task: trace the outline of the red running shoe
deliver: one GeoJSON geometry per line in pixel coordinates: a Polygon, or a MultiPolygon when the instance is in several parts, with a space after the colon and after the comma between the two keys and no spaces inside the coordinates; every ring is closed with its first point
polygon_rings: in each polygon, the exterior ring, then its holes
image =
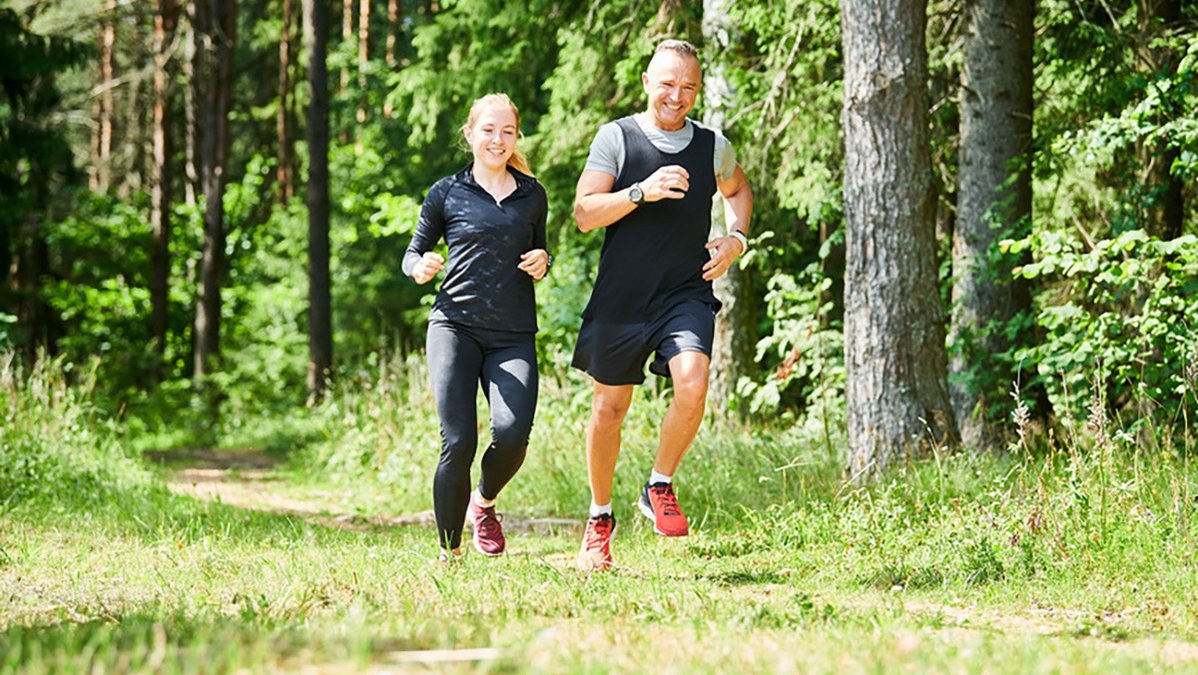
{"type": "Polygon", "coordinates": [[[638,506],[641,512],[654,523],[654,529],[659,535],[668,536],[688,536],[688,530],[687,521],[681,510],[670,483],[656,483],[652,485],[646,483],[638,501],[638,506]]]}
{"type": "Polygon", "coordinates": [[[610,551],[616,523],[614,516],[606,513],[588,520],[581,548],[576,561],[578,569],[585,572],[606,570],[612,567],[614,562],[610,551]]]}
{"type": "Polygon", "coordinates": [[[504,552],[506,543],[501,524],[501,519],[493,507],[480,507],[471,496],[467,516],[473,525],[473,542],[476,549],[481,553],[487,556],[498,556],[504,552]]]}

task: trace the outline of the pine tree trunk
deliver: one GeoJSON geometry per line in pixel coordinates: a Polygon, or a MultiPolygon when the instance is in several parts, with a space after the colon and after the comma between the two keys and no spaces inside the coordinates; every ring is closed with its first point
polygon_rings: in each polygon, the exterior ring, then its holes
{"type": "Polygon", "coordinates": [[[845,73],[842,115],[846,154],[844,190],[846,230],[846,279],[845,334],[850,478],[860,482],[898,459],[916,454],[928,443],[954,442],[956,433],[946,380],[947,365],[942,310],[938,292],[934,232],[935,199],[930,160],[925,34],[926,0],[845,0],[841,4],[845,73]]]}
{"type": "Polygon", "coordinates": [[[102,10],[103,17],[98,36],[99,48],[98,98],[93,110],[96,116],[96,133],[90,179],[89,183],[92,190],[98,192],[107,192],[111,185],[111,160],[113,125],[114,103],[113,89],[114,83],[116,0],[107,0],[102,10]]]}
{"type": "Polygon", "coordinates": [[[309,213],[309,336],[310,356],[307,381],[311,402],[319,401],[326,387],[332,360],[333,343],[332,338],[329,221],[330,206],[328,162],[329,134],[329,92],[326,57],[328,24],[323,3],[319,0],[304,0],[304,38],[308,59],[309,105],[307,113],[307,138],[309,154],[309,171],[307,189],[307,202],[309,213]]]}
{"type": "MultiPolygon", "coordinates": [[[[756,341],[754,333],[755,317],[751,285],[739,265],[735,264],[713,286],[716,297],[724,306],[716,317],[715,334],[711,366],[712,374],[710,390],[711,410],[718,415],[726,415],[735,396],[738,379],[751,371],[756,341]]],[[[704,101],[704,124],[722,130],[727,118],[727,107],[735,96],[724,70],[734,26],[729,15],[730,0],[704,0],[702,25],[705,47],[705,70],[703,79],[704,101]]],[[[717,194],[713,208],[713,235],[724,235],[724,199],[717,194]]]]}
{"type": "Polygon", "coordinates": [[[222,304],[221,286],[225,265],[225,228],[223,215],[223,194],[227,179],[226,168],[229,143],[228,118],[231,96],[232,63],[236,37],[236,0],[212,0],[202,4],[197,15],[202,17],[200,35],[203,39],[204,93],[202,140],[202,186],[205,199],[204,229],[195,330],[194,374],[197,387],[203,387],[205,377],[212,372],[212,361],[219,355],[222,304]]]}
{"type": "Polygon", "coordinates": [[[181,66],[185,82],[183,107],[185,128],[184,135],[184,177],[185,203],[189,206],[196,206],[201,192],[200,178],[201,170],[201,160],[198,118],[201,114],[201,106],[203,99],[201,78],[203,74],[200,27],[203,22],[199,14],[201,0],[187,0],[185,9],[188,23],[181,66]]]}
{"type": "MultiPolygon", "coordinates": [[[[386,41],[385,52],[385,60],[388,67],[393,68],[397,63],[397,54],[396,49],[400,23],[400,5],[398,0],[388,0],[388,24],[389,28],[386,41]]],[[[393,117],[394,111],[392,105],[388,99],[384,104],[383,113],[385,118],[389,119],[393,117]]]]}
{"type": "Polygon", "coordinates": [[[171,76],[173,72],[169,51],[176,32],[178,16],[177,0],[158,0],[155,18],[154,47],[152,162],[150,185],[150,222],[152,230],[151,269],[149,286],[151,299],[151,324],[154,354],[151,364],[151,380],[156,383],[161,381],[168,326],[168,309],[170,262],[169,254],[172,175],[170,165],[173,144],[170,129],[171,76]]]}
{"type": "Polygon", "coordinates": [[[1005,331],[1006,324],[1020,312],[1032,308],[1027,282],[1012,279],[1011,270],[1017,261],[1008,259],[991,266],[1000,237],[1019,237],[1030,228],[1032,201],[1030,158],[1032,138],[1034,0],[969,0],[965,1],[964,62],[960,108],[960,141],[956,222],[953,249],[952,397],[962,440],[967,447],[980,450],[993,446],[1001,434],[987,423],[986,409],[1002,401],[1018,374],[993,358],[1014,346],[1005,331]],[[1005,382],[1001,392],[993,392],[970,380],[971,371],[993,375],[999,369],[1005,382]]]}
{"type": "Polygon", "coordinates": [[[366,93],[367,85],[367,76],[369,53],[369,44],[370,0],[360,0],[359,13],[359,25],[358,36],[359,40],[358,61],[358,92],[359,100],[357,114],[357,121],[361,124],[366,122],[367,116],[367,97],[366,93]]]}
{"type": "Polygon", "coordinates": [[[293,128],[290,111],[291,93],[290,71],[292,60],[292,27],[293,11],[292,0],[282,0],[282,30],[279,46],[279,74],[278,81],[279,109],[276,122],[277,132],[277,162],[276,175],[279,186],[278,198],[282,205],[286,205],[294,194],[293,177],[293,128]]]}

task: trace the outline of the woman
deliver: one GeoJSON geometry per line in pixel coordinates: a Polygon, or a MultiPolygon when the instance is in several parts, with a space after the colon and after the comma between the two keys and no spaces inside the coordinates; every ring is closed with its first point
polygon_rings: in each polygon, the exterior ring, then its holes
{"type": "Polygon", "coordinates": [[[473,162],[457,174],[441,179],[430,188],[422,208],[419,223],[404,258],[403,271],[421,285],[445,268],[446,274],[430,314],[426,345],[430,378],[441,426],[442,450],[434,481],[434,503],[443,563],[461,555],[462,527],[467,516],[473,522],[475,548],[492,557],[505,551],[505,541],[494,501],[523,462],[534,415],[538,384],[534,336],[537,329],[533,282],[545,276],[551,260],[546,248],[547,201],[544,189],[532,176],[526,160],[517,148],[519,125],[518,109],[505,94],[491,94],[475,100],[461,130],[473,154],[473,162]],[[483,455],[478,488],[470,492],[470,472],[477,446],[476,393],[480,383],[490,405],[492,442],[483,455]],[[441,238],[446,240],[449,262],[432,250],[441,238]]]}

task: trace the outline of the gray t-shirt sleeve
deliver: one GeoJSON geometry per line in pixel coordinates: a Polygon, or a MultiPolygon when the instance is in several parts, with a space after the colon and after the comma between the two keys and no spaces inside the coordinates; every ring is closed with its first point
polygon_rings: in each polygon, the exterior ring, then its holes
{"type": "Polygon", "coordinates": [[[617,178],[625,158],[625,152],[623,134],[619,127],[613,121],[602,125],[592,142],[584,170],[597,171],[609,174],[617,178]]]}
{"type": "Polygon", "coordinates": [[[726,137],[719,130],[713,130],[715,134],[714,165],[714,169],[717,180],[724,181],[729,179],[734,175],[737,164],[737,157],[734,149],[726,137]]]}

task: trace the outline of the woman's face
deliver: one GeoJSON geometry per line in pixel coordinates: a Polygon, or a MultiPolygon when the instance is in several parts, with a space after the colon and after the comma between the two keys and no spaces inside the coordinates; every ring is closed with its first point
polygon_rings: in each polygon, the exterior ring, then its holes
{"type": "Polygon", "coordinates": [[[493,170],[503,169],[516,148],[518,133],[516,116],[509,106],[501,105],[489,105],[482,110],[472,126],[466,130],[466,137],[470,145],[476,163],[493,170]]]}

